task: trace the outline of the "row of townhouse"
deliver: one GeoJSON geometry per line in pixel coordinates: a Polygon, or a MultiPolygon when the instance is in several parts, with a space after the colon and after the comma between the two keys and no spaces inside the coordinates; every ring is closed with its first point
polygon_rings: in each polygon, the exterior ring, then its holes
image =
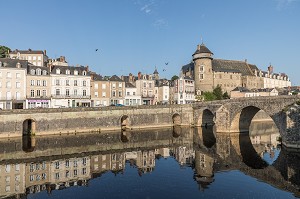
{"type": "Polygon", "coordinates": [[[142,74],[140,71],[137,76],[132,75],[119,77],[115,75],[110,77],[106,76],[102,76],[90,71],[88,66],[69,66],[63,55],[57,59],[49,59],[45,51],[35,51],[30,49],[26,51],[15,50],[10,53],[8,58],[0,58],[0,109],[17,109],[40,108],[86,107],[96,107],[114,105],[124,105],[128,106],[143,105],[166,104],[178,103],[183,104],[194,102],[194,92],[190,92],[190,90],[194,91],[194,81],[187,77],[181,77],[177,80],[173,82],[166,79],[160,79],[156,68],[153,74],[142,74]]]}

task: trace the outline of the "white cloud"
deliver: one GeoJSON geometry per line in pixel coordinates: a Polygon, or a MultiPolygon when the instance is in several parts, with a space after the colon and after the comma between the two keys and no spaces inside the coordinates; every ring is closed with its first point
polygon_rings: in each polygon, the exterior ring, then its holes
{"type": "Polygon", "coordinates": [[[278,3],[277,4],[276,6],[277,10],[281,10],[285,9],[291,5],[292,3],[300,1],[298,0],[274,0],[278,3]]]}
{"type": "Polygon", "coordinates": [[[168,21],[164,19],[157,19],[153,24],[153,26],[159,29],[165,28],[168,27],[168,21]]]}
{"type": "Polygon", "coordinates": [[[147,14],[148,14],[152,11],[153,7],[154,5],[155,7],[155,1],[153,0],[149,0],[151,1],[147,1],[147,2],[143,4],[140,2],[139,4],[143,6],[140,8],[140,11],[142,11],[146,13],[147,14]]]}

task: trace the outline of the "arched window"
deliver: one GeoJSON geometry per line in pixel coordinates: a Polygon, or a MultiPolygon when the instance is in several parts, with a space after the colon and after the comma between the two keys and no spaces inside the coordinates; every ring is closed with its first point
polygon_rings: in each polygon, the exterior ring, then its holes
{"type": "Polygon", "coordinates": [[[86,71],[84,71],[83,70],[82,75],[86,75],[86,71]]]}
{"type": "Polygon", "coordinates": [[[30,73],[31,75],[35,75],[35,70],[33,69],[31,69],[30,73]]]}
{"type": "Polygon", "coordinates": [[[41,69],[39,67],[36,71],[37,75],[41,75],[41,69]]]}

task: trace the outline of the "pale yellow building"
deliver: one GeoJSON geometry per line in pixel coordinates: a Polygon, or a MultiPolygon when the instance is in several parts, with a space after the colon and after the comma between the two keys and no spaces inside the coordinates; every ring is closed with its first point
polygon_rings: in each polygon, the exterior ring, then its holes
{"type": "Polygon", "coordinates": [[[28,62],[23,60],[4,58],[0,58],[0,109],[22,109],[25,107],[26,91],[26,74],[28,62]]]}
{"type": "Polygon", "coordinates": [[[108,78],[106,78],[94,73],[92,73],[91,76],[91,105],[92,107],[109,106],[110,104],[110,83],[108,78]]]}
{"type": "Polygon", "coordinates": [[[9,57],[12,59],[26,60],[30,63],[36,66],[47,66],[48,58],[48,57],[46,54],[46,50],[42,51],[43,50],[34,50],[30,49],[26,50],[19,50],[17,49],[9,53],[9,57]]]}

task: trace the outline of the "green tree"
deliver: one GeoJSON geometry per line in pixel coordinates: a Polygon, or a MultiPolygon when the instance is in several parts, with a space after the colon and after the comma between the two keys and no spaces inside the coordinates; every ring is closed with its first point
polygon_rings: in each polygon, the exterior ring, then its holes
{"type": "Polygon", "coordinates": [[[203,95],[204,101],[211,101],[216,100],[216,96],[211,92],[207,91],[208,92],[204,92],[203,95]]]}
{"type": "Polygon", "coordinates": [[[4,58],[8,56],[8,51],[12,51],[11,50],[9,47],[4,46],[0,46],[0,58],[4,58]]]}
{"type": "Polygon", "coordinates": [[[171,79],[171,81],[175,81],[176,80],[180,78],[176,75],[174,75],[171,79]]]}
{"type": "Polygon", "coordinates": [[[216,100],[222,100],[223,98],[223,94],[222,89],[220,85],[216,85],[218,86],[215,88],[214,87],[213,93],[215,96],[216,100]]]}
{"type": "Polygon", "coordinates": [[[230,97],[227,91],[223,94],[223,99],[230,99],[230,97]]]}

